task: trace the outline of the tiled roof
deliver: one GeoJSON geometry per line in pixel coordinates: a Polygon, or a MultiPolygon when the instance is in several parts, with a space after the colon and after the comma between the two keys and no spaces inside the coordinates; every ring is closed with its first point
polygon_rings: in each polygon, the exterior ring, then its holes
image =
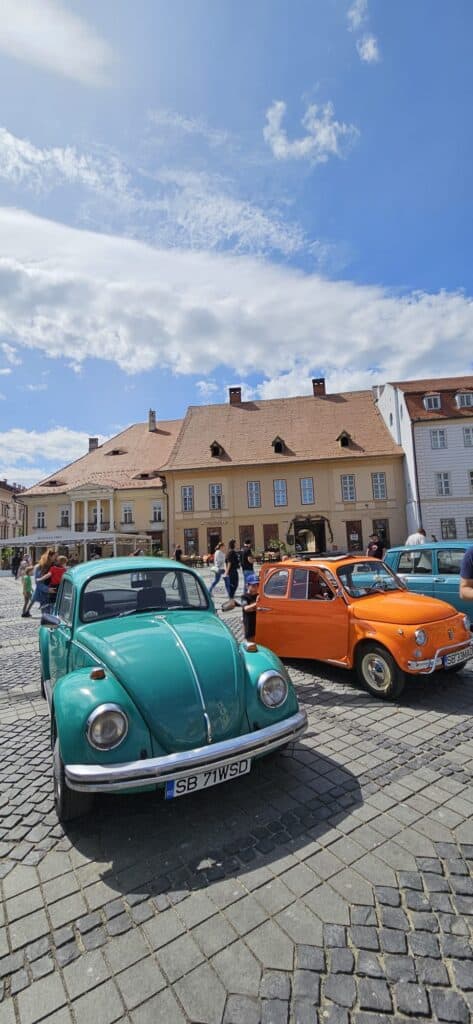
{"type": "Polygon", "coordinates": [[[283,464],[288,461],[320,460],[336,458],[340,460],[370,456],[403,455],[401,447],[395,444],[375,405],[370,390],[314,397],[310,396],[245,402],[237,404],[190,406],[184,420],[176,444],[165,469],[169,470],[203,468],[220,465],[283,464]],[[210,446],[216,440],[224,452],[216,458],[211,455],[210,446]],[[284,441],[284,449],[280,455],[275,452],[272,443],[277,437],[284,441]],[[338,439],[343,432],[349,434],[351,439],[348,447],[341,447],[338,439]]]}
{"type": "Polygon", "coordinates": [[[432,379],[404,382],[398,382],[392,385],[404,391],[407,408],[412,421],[424,420],[473,419],[473,407],[458,407],[456,400],[457,393],[463,391],[473,391],[473,376],[465,376],[463,377],[432,379]],[[431,394],[439,394],[441,398],[441,409],[426,409],[423,400],[425,396],[431,394]]]}
{"type": "Polygon", "coordinates": [[[391,382],[392,386],[398,388],[406,393],[434,393],[442,391],[449,390],[456,392],[463,389],[469,389],[473,388],[473,376],[439,378],[434,378],[406,381],[391,382]]]}
{"type": "Polygon", "coordinates": [[[25,497],[40,495],[65,493],[73,488],[90,484],[118,489],[155,488],[160,486],[161,482],[158,472],[167,460],[183,420],[158,422],[156,431],[149,431],[147,422],[134,424],[96,449],[86,454],[74,462],[60,469],[24,492],[25,497]],[[137,479],[140,473],[158,473],[150,479],[137,479]],[[57,485],[52,486],[47,482],[57,480],[57,485]],[[117,449],[121,454],[110,454],[117,449]]]}

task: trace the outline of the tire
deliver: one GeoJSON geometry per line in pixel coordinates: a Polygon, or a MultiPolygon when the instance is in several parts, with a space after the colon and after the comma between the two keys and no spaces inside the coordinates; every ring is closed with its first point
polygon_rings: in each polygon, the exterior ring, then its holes
{"type": "Polygon", "coordinates": [[[44,682],[44,676],[43,671],[41,668],[40,679],[40,686],[42,698],[46,700],[46,694],[44,682]]]}
{"type": "Polygon", "coordinates": [[[53,754],[53,772],[54,800],[57,816],[60,822],[65,823],[88,813],[92,807],[93,798],[91,794],[74,791],[67,786],[64,769],[64,764],[60,753],[59,740],[56,737],[53,754]]]}
{"type": "Polygon", "coordinates": [[[404,688],[405,680],[405,674],[398,666],[390,653],[381,645],[374,643],[365,643],[358,649],[356,657],[356,669],[359,680],[372,696],[382,699],[394,699],[398,697],[404,688]]]}

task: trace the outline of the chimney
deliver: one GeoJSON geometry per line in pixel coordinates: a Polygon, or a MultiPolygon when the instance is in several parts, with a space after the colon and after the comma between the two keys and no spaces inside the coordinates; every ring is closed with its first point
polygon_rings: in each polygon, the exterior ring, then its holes
{"type": "Polygon", "coordinates": [[[229,387],[229,397],[230,405],[237,405],[241,404],[241,387],[229,387]]]}
{"type": "Polygon", "coordinates": [[[312,378],[313,393],[315,397],[321,397],[326,395],[325,386],[325,378],[321,377],[321,378],[312,378]]]}
{"type": "Polygon", "coordinates": [[[97,449],[99,445],[98,438],[99,437],[89,437],[89,447],[88,449],[89,453],[97,449]]]}
{"type": "Polygon", "coordinates": [[[152,432],[156,431],[156,412],[150,408],[148,415],[148,431],[152,432]]]}

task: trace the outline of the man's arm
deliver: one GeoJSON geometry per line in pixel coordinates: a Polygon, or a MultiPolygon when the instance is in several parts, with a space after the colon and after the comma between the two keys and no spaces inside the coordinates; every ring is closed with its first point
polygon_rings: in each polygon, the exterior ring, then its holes
{"type": "Polygon", "coordinates": [[[460,578],[460,582],[459,593],[461,598],[465,600],[473,600],[473,579],[460,578]]]}

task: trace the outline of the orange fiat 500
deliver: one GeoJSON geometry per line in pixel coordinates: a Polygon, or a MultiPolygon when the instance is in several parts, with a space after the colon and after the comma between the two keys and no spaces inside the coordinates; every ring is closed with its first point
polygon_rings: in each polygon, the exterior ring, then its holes
{"type": "Polygon", "coordinates": [[[350,669],[354,667],[361,682],[375,696],[385,698],[399,696],[407,675],[427,675],[438,669],[459,670],[473,654],[469,619],[445,602],[408,591],[401,580],[381,561],[361,556],[344,555],[313,558],[309,562],[296,559],[261,567],[255,641],[271,648],[281,657],[316,659],[350,669]]]}

